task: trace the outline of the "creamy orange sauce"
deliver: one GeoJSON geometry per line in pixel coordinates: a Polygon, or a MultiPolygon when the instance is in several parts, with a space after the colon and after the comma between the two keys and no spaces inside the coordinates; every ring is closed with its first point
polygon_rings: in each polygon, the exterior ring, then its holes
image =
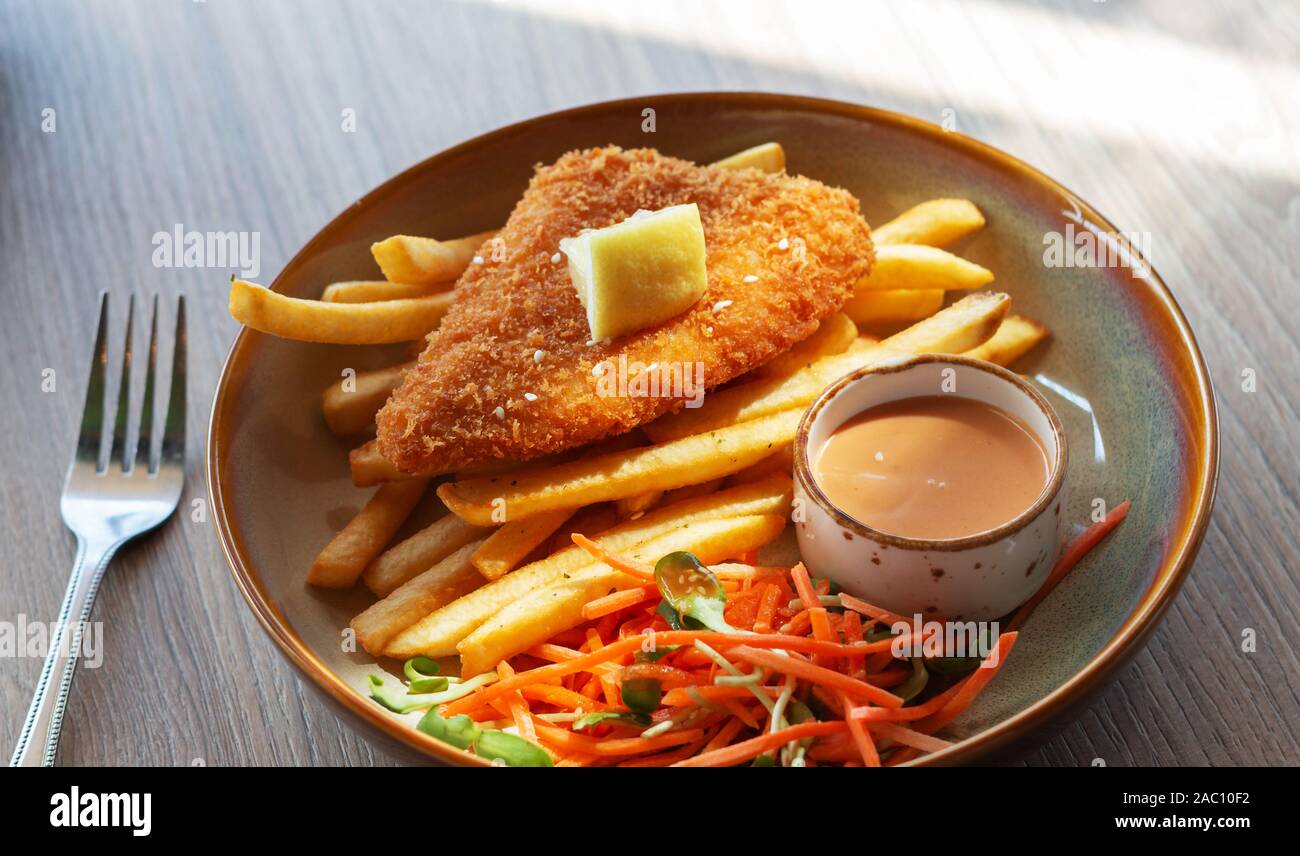
{"type": "Polygon", "coordinates": [[[998,407],[968,398],[949,395],[906,398],[871,408],[837,428],[814,457],[812,474],[831,503],[858,521],[883,532],[906,537],[929,539],[959,538],[994,529],[1026,511],[1040,495],[1048,481],[1049,461],[1041,441],[1023,422],[998,407]]]}

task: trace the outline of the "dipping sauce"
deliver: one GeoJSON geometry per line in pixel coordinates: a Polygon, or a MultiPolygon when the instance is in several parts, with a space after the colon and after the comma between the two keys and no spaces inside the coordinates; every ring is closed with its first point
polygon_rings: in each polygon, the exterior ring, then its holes
{"type": "Polygon", "coordinates": [[[973,399],[949,395],[906,398],[871,407],[834,430],[813,461],[813,477],[831,503],[859,522],[886,533],[920,539],[955,539],[995,529],[1026,511],[1040,495],[1048,481],[1049,459],[1041,440],[1022,421],[998,407],[973,399]]]}

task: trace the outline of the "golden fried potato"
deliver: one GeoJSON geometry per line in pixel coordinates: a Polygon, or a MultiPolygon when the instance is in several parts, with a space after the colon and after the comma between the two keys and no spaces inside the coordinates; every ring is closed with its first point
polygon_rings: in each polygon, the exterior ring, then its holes
{"type": "Polygon", "coordinates": [[[878,247],[894,244],[919,244],[937,247],[943,247],[982,228],[985,224],[985,218],[973,203],[965,199],[935,199],[921,203],[906,211],[894,219],[873,230],[873,239],[878,247]]]}
{"type": "Polygon", "coordinates": [[[379,488],[363,508],[323,549],[310,569],[307,580],[312,585],[330,588],[347,588],[352,586],[369,563],[379,555],[426,492],[429,483],[427,479],[413,479],[402,482],[387,484],[379,488]]]}
{"type": "Polygon", "coordinates": [[[1011,299],[1005,294],[973,294],[873,346],[864,348],[851,347],[844,353],[823,358],[808,368],[786,378],[764,379],[739,384],[707,395],[701,408],[680,411],[643,426],[645,433],[657,444],[718,429],[810,404],[827,386],[851,371],[889,359],[919,353],[960,353],[982,344],[995,332],[1009,309],[1011,299]]]}

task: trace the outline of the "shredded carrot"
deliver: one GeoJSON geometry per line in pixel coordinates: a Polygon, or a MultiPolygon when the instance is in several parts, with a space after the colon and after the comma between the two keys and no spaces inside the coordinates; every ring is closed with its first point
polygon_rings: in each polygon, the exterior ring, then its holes
{"type": "MultiPolygon", "coordinates": [[[[862,642],[864,638],[862,624],[858,613],[853,611],[846,611],[843,617],[841,628],[845,641],[850,644],[862,642]]],[[[865,657],[850,657],[849,662],[849,674],[860,679],[867,678],[865,663],[865,657]]],[[[886,686],[877,680],[871,680],[878,686],[886,686]]]]}
{"type": "Polygon", "coordinates": [[[791,569],[790,575],[794,583],[796,592],[806,608],[811,607],[819,602],[808,572],[804,564],[800,562],[791,569]]]}
{"type": "MultiPolygon", "coordinates": [[[[814,638],[824,641],[833,641],[836,637],[831,626],[827,610],[823,607],[817,607],[810,610],[810,624],[814,638]]],[[[813,661],[819,665],[824,664],[826,658],[819,656],[814,656],[813,661]]]]}
{"type": "Polygon", "coordinates": [[[540,684],[534,684],[523,687],[520,691],[524,698],[553,706],[560,709],[572,711],[582,710],[588,712],[605,710],[610,709],[606,704],[577,692],[556,685],[540,684]]]}
{"type": "Polygon", "coordinates": [[[1125,519],[1132,503],[1126,499],[1110,511],[1102,521],[1095,523],[1078,536],[1066,549],[1041,587],[1016,613],[1008,625],[1008,631],[1018,630],[1033,611],[1054,589],[1083,557],[1125,519]]]}
{"type": "Polygon", "coordinates": [[[797,613],[784,625],[779,630],[780,634],[793,635],[800,635],[808,630],[811,622],[809,609],[803,609],[797,613]]]}
{"type": "MultiPolygon", "coordinates": [[[[910,621],[898,614],[871,604],[842,592],[839,596],[841,604],[847,609],[855,611],[884,624],[890,626],[899,623],[910,625],[910,621]]],[[[805,604],[809,603],[805,599],[805,604]]]]}
{"type": "Polygon", "coordinates": [[[679,767],[708,767],[729,766],[742,763],[793,741],[841,732],[848,727],[843,720],[819,722],[806,722],[759,736],[736,744],[701,754],[674,764],[679,767]]]}
{"type": "MultiPolygon", "coordinates": [[[[929,752],[939,751],[951,747],[953,743],[889,722],[874,722],[869,725],[870,730],[880,736],[894,741],[900,744],[929,752]]],[[[858,720],[851,720],[849,724],[857,723],[859,727],[867,727],[858,720]]]]}
{"type": "Polygon", "coordinates": [[[603,694],[603,688],[599,676],[591,676],[583,685],[580,693],[591,700],[596,702],[603,694]]]}
{"type": "MultiPolygon", "coordinates": [[[[827,668],[784,654],[761,650],[744,645],[739,645],[729,651],[731,655],[761,666],[835,690],[842,690],[852,697],[866,700],[883,707],[897,708],[903,705],[902,699],[882,689],[827,668]]],[[[774,637],[758,637],[762,639],[769,639],[774,637]]]]}
{"type": "Polygon", "coordinates": [[[954,697],[969,678],[963,680],[925,702],[916,706],[892,709],[880,707],[854,707],[847,714],[853,718],[869,722],[882,721],[909,721],[923,719],[938,712],[954,697]]]}
{"type": "Polygon", "coordinates": [[[666,767],[696,754],[706,747],[721,732],[721,728],[714,726],[698,739],[677,749],[646,756],[620,761],[617,766],[624,767],[666,767]]]}
{"type": "MultiPolygon", "coordinates": [[[[520,735],[526,739],[535,741],[536,737],[529,711],[529,706],[519,691],[504,696],[509,712],[520,735]]],[[[500,678],[508,678],[515,674],[513,669],[508,662],[503,660],[497,664],[497,671],[500,678]]]]}
{"type": "MultiPolygon", "coordinates": [[[[880,759],[873,740],[865,725],[856,720],[848,719],[847,723],[849,732],[865,766],[880,767],[880,759]]],[[[790,571],[796,590],[806,606],[820,602],[804,563],[799,563],[790,571]]],[[[833,640],[835,636],[829,618],[829,613],[825,608],[818,606],[809,609],[810,623],[815,638],[825,641],[833,640]]],[[[852,705],[847,689],[837,688],[834,693],[840,711],[847,711],[852,705]]],[[[822,659],[815,656],[813,662],[820,666],[822,659]]],[[[858,680],[850,676],[845,676],[850,680],[858,680]]]]}
{"type": "MultiPolygon", "coordinates": [[[[748,687],[736,686],[697,686],[693,688],[695,696],[710,702],[722,703],[729,699],[746,699],[755,697],[748,687]]],[[[686,688],[682,687],[665,692],[661,703],[666,707],[683,707],[698,703],[686,688]]],[[[754,687],[774,698],[780,695],[781,687],[754,687]]]]}
{"type": "Polygon", "coordinates": [[[638,678],[649,678],[659,681],[662,688],[667,689],[696,685],[705,681],[685,670],[659,662],[660,663],[637,663],[623,670],[623,680],[638,678]]]}
{"type": "MultiPolygon", "coordinates": [[[[782,649],[839,656],[888,650],[891,639],[859,646],[853,646],[788,635],[731,634],[712,631],[680,630],[641,635],[616,641],[599,650],[563,662],[555,663],[519,673],[509,679],[485,685],[470,695],[449,703],[443,708],[448,716],[473,710],[510,691],[535,682],[550,682],[568,674],[572,674],[640,650],[652,650],[657,646],[692,644],[697,639],[715,647],[744,646],[782,649]]],[[[896,701],[897,697],[884,693],[896,701]]]]}
{"type": "Polygon", "coordinates": [[[784,578],[788,572],[787,568],[775,566],[763,566],[739,563],[721,563],[709,566],[710,571],[721,580],[754,580],[772,578],[784,578]]]}
{"type": "Polygon", "coordinates": [[[551,745],[599,756],[643,754],[691,742],[702,737],[704,733],[702,729],[685,729],[667,732],[652,738],[636,737],[603,739],[584,736],[565,729],[557,728],[543,721],[536,721],[537,738],[551,745]]]}
{"type": "Polygon", "coordinates": [[[606,703],[611,708],[618,708],[622,703],[621,695],[618,686],[611,677],[601,676],[599,679],[601,689],[604,695],[606,703]]]}
{"type": "MultiPolygon", "coordinates": [[[[584,652],[564,646],[548,643],[544,643],[529,650],[528,654],[539,659],[551,662],[564,662],[584,656],[584,652]]],[[[607,662],[594,665],[588,671],[594,674],[602,674],[617,671],[620,667],[616,664],[607,662]]]]}
{"type": "Polygon", "coordinates": [[[584,605],[582,612],[583,618],[587,620],[594,620],[621,611],[658,596],[657,588],[651,584],[615,592],[600,598],[591,601],[584,605]]]}
{"type": "Polygon", "coordinates": [[[754,632],[767,634],[772,632],[772,623],[781,593],[779,586],[768,583],[761,585],[759,600],[759,606],[753,626],[754,632]]]}
{"type": "Polygon", "coordinates": [[[886,688],[897,686],[905,682],[912,674],[910,669],[891,668],[882,672],[868,673],[860,678],[877,687],[886,688]]]}
{"type": "Polygon", "coordinates": [[[756,730],[760,727],[759,723],[750,712],[748,708],[738,700],[734,699],[724,699],[722,704],[732,715],[735,719],[748,727],[756,730]]]}
{"type": "MultiPolygon", "coordinates": [[[[860,721],[848,718],[847,723],[849,732],[852,736],[862,759],[863,765],[869,767],[878,767],[882,764],[874,742],[866,726],[860,721]]],[[[846,693],[840,690],[839,695],[841,697],[844,708],[848,708],[849,700],[846,693]]]]}
{"type": "Polygon", "coordinates": [[[578,532],[572,534],[573,542],[584,549],[593,557],[617,570],[651,582],[655,580],[653,567],[624,557],[606,548],[578,532]]]}
{"type": "Polygon", "coordinates": [[[756,620],[759,607],[759,592],[753,588],[728,599],[725,612],[725,617],[729,624],[735,627],[746,629],[752,628],[756,620]]]}
{"type": "Polygon", "coordinates": [[[993,652],[988,655],[977,669],[965,680],[960,689],[944,707],[932,716],[918,722],[914,725],[915,730],[931,733],[946,725],[967,709],[974,699],[1001,669],[1018,636],[1018,632],[1008,632],[1000,636],[993,652]]]}

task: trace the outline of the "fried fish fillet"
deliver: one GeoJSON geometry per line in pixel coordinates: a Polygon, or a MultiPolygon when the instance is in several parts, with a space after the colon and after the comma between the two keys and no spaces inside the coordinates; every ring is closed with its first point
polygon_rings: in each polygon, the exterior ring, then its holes
{"type": "Polygon", "coordinates": [[[854,283],[868,273],[874,257],[870,233],[853,195],[806,178],[704,167],[646,149],[628,150],[612,147],[567,153],[551,166],[540,167],[504,228],[457,283],[453,304],[415,365],[376,417],[380,453],[406,473],[440,473],[499,459],[526,460],[629,431],[699,396],[688,384],[667,381],[670,371],[713,388],[763,363],[810,335],[823,317],[836,312],[852,293],[854,283]],[[557,247],[561,238],[619,223],[637,212],[692,202],[698,204],[707,245],[707,290],[698,304],[664,323],[603,343],[591,343],[585,313],[557,247]],[[604,372],[630,374],[639,370],[657,371],[664,380],[653,396],[633,384],[621,386],[604,372]]]}

